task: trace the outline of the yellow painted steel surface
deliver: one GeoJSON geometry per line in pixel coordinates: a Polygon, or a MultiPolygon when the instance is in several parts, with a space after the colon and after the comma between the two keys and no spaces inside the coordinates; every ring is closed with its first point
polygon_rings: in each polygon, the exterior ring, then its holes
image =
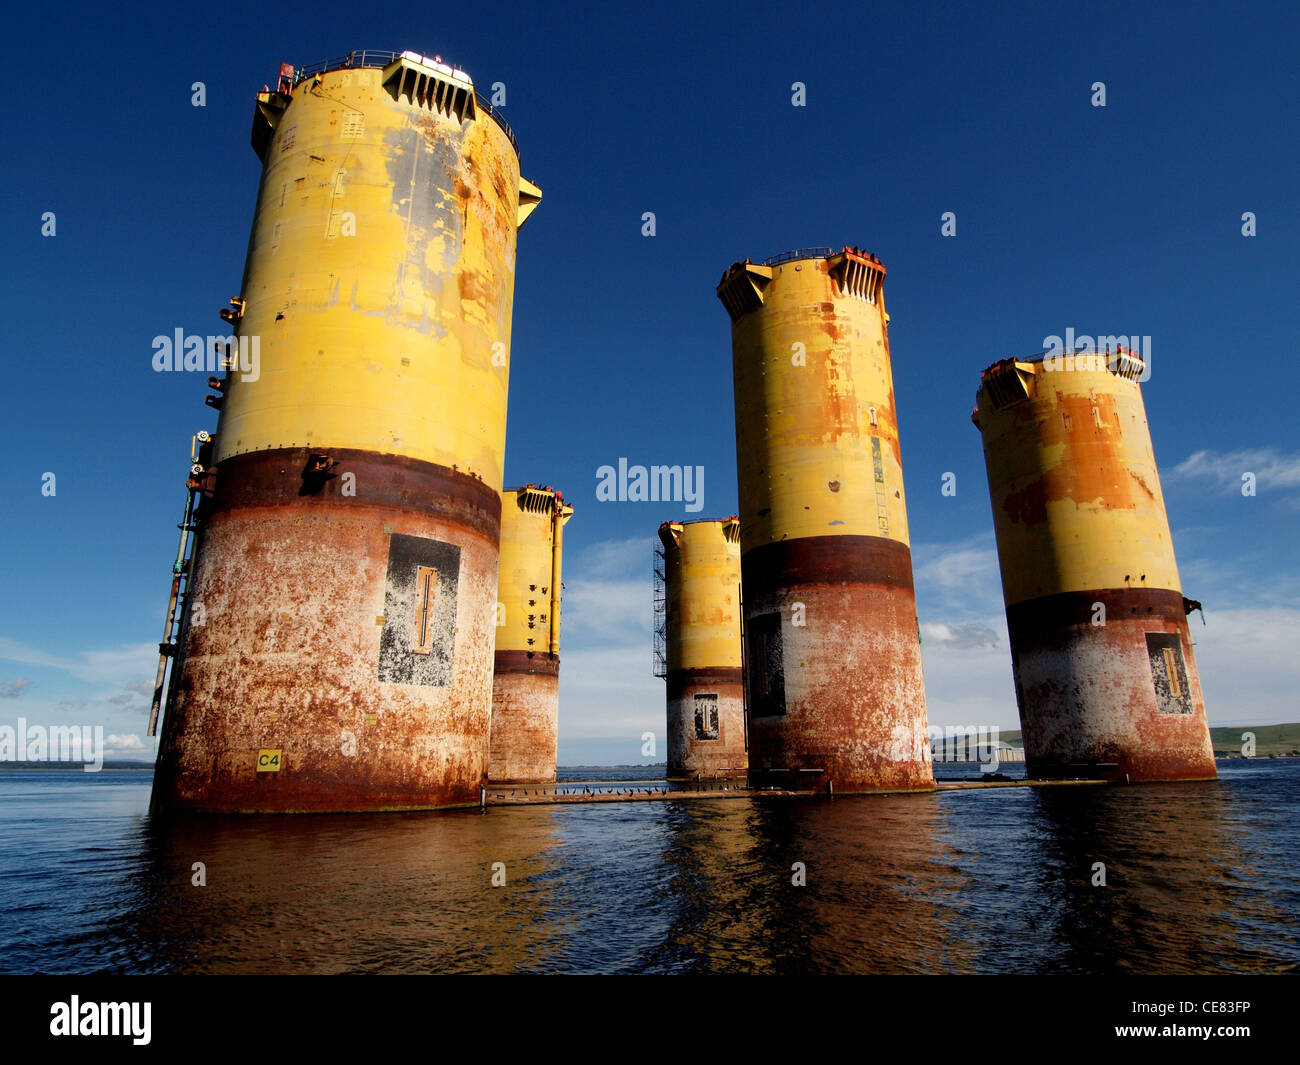
{"type": "Polygon", "coordinates": [[[733,519],[726,521],[705,521],[666,525],[665,549],[678,557],[668,565],[666,588],[667,605],[666,654],[668,670],[740,667],[742,663],[740,604],[741,573],[738,522],[733,519]]]}
{"type": "Polygon", "coordinates": [[[1105,355],[1063,356],[1031,362],[1005,360],[984,373],[974,418],[983,435],[1006,604],[1057,593],[1097,589],[1148,588],[1181,591],[1168,522],[1137,374],[1142,366],[1125,360],[1122,373],[1112,373],[1105,355]],[[1143,560],[1136,573],[1134,559],[1143,560]]]}
{"type": "Polygon", "coordinates": [[[561,603],[562,595],[563,530],[565,525],[573,513],[573,507],[563,503],[558,496],[552,510],[552,546],[550,630],[550,653],[556,657],[559,653],[562,607],[561,603]]]}
{"type": "Polygon", "coordinates": [[[561,529],[573,514],[573,508],[548,489],[523,488],[503,492],[498,595],[501,624],[497,626],[496,651],[531,651],[558,655],[561,606],[560,589],[552,583],[560,575],[561,529]]]}
{"type": "Polygon", "coordinates": [[[242,289],[246,304],[238,332],[260,338],[260,376],[252,381],[232,375],[222,412],[217,460],[256,450],[293,447],[351,448],[413,458],[468,472],[499,490],[502,476],[517,226],[541,198],[539,189],[520,178],[517,155],[501,126],[473,105],[473,90],[456,93],[460,113],[437,102],[452,90],[435,76],[418,80],[406,59],[386,69],[335,70],[300,82],[282,112],[279,94],[262,93],[253,133],[265,164],[242,289]]]}
{"type": "Polygon", "coordinates": [[[733,323],[733,368],[736,392],[741,519],[747,551],[771,541],[813,536],[868,535],[909,543],[883,291],[884,266],[863,256],[841,252],[827,259],[810,258],[768,267],[746,266],[724,283],[719,295],[732,311],[732,295],[762,302],[733,323]]]}

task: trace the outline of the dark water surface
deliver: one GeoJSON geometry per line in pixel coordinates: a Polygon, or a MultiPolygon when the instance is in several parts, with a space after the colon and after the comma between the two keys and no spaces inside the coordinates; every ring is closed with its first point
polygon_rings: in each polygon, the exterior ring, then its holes
{"type": "Polygon", "coordinates": [[[927,795],[810,800],[694,799],[681,801],[501,808],[480,812],[196,819],[154,827],[146,816],[151,777],[147,772],[0,771],[0,970],[7,972],[748,972],[1089,973],[1278,972],[1300,967],[1300,759],[1221,763],[1218,783],[1116,787],[1013,788],[927,795]],[[194,862],[206,864],[207,887],[191,886],[194,862]],[[807,887],[791,886],[793,863],[806,865],[807,887]],[[1090,885],[1095,862],[1106,865],[1107,887],[1090,885]],[[504,862],[507,884],[490,886],[495,862],[504,862]]]}

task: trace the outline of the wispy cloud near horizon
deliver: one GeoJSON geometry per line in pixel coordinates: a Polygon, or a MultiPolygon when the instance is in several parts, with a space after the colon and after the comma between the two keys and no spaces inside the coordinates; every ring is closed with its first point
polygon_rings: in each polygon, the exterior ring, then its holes
{"type": "Polygon", "coordinates": [[[1293,489],[1300,489],[1300,453],[1286,453],[1272,447],[1228,451],[1198,450],[1165,473],[1166,480],[1174,484],[1193,481],[1207,483],[1217,490],[1228,492],[1240,492],[1245,474],[1254,474],[1257,492],[1273,490],[1287,492],[1293,489]]]}
{"type": "Polygon", "coordinates": [[[143,680],[152,674],[158,659],[158,645],[154,643],[136,643],[101,649],[82,650],[73,656],[52,654],[5,637],[0,637],[0,660],[57,671],[89,683],[124,683],[143,680]]]}

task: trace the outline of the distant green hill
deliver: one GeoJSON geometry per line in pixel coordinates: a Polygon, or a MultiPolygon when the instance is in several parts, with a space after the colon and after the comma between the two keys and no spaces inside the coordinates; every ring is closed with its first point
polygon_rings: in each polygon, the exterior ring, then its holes
{"type": "MultiPolygon", "coordinates": [[[[1300,754],[1300,723],[1259,726],[1240,726],[1211,728],[1211,738],[1216,757],[1241,756],[1243,743],[1242,734],[1248,732],[1254,732],[1257,756],[1300,754]]],[[[1016,746],[1022,746],[1022,733],[1018,730],[1001,732],[998,739],[1016,746]]]]}
{"type": "Polygon", "coordinates": [[[1300,754],[1300,722],[1277,725],[1211,728],[1212,743],[1217,756],[1241,756],[1244,732],[1253,732],[1255,737],[1256,756],[1300,754]]]}

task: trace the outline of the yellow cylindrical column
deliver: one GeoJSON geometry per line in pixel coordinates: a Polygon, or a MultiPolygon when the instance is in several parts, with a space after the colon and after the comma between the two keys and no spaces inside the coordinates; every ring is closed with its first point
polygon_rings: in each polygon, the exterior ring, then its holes
{"type": "Polygon", "coordinates": [[[804,250],[757,263],[737,263],[724,276],[717,293],[731,316],[736,419],[751,781],[828,788],[838,791],[928,790],[933,782],[883,287],[885,267],[874,257],[848,247],[804,250]]]}
{"type": "Polygon", "coordinates": [[[459,70],[413,53],[355,53],[345,62],[285,78],[278,91],[257,95],[252,142],[264,164],[241,291],[230,313],[236,362],[222,384],[214,469],[200,513],[192,589],[154,791],[157,808],[250,811],[388,809],[476,803],[487,771],[500,512],[516,230],[541,194],[521,176],[513,136],[459,70]]]}
{"type": "Polygon", "coordinates": [[[573,507],[561,505],[553,508],[551,533],[552,539],[551,601],[550,622],[550,653],[558,658],[560,639],[562,577],[563,528],[573,513],[573,507]]]}
{"type": "Polygon", "coordinates": [[[670,522],[662,525],[658,532],[664,547],[668,778],[710,779],[743,776],[748,764],[745,731],[742,670],[739,519],[732,517],[722,521],[670,522]]]}
{"type": "Polygon", "coordinates": [[[478,100],[470,84],[414,59],[400,57],[384,68],[334,70],[300,83],[288,99],[261,93],[254,119],[254,143],[262,145],[263,174],[241,294],[244,304],[240,335],[260,339],[261,368],[255,379],[238,374],[225,390],[216,461],[259,450],[325,446],[396,455],[452,469],[499,489],[502,482],[516,231],[537,190],[522,178],[511,133],[478,100]]]}
{"type": "Polygon", "coordinates": [[[1033,777],[1126,776],[1132,780],[1214,778],[1217,774],[1186,617],[1191,602],[1183,598],[1138,378],[1146,367],[1138,354],[1121,348],[1114,352],[1055,353],[1028,360],[1005,359],[984,370],[973,419],[983,438],[1028,771],[1033,777]]]}
{"type": "Polygon", "coordinates": [[[502,509],[499,600],[495,647],[490,775],[493,781],[547,782],[555,780],[558,736],[558,691],[562,530],[574,511],[558,491],[529,485],[502,493],[502,509]]]}

